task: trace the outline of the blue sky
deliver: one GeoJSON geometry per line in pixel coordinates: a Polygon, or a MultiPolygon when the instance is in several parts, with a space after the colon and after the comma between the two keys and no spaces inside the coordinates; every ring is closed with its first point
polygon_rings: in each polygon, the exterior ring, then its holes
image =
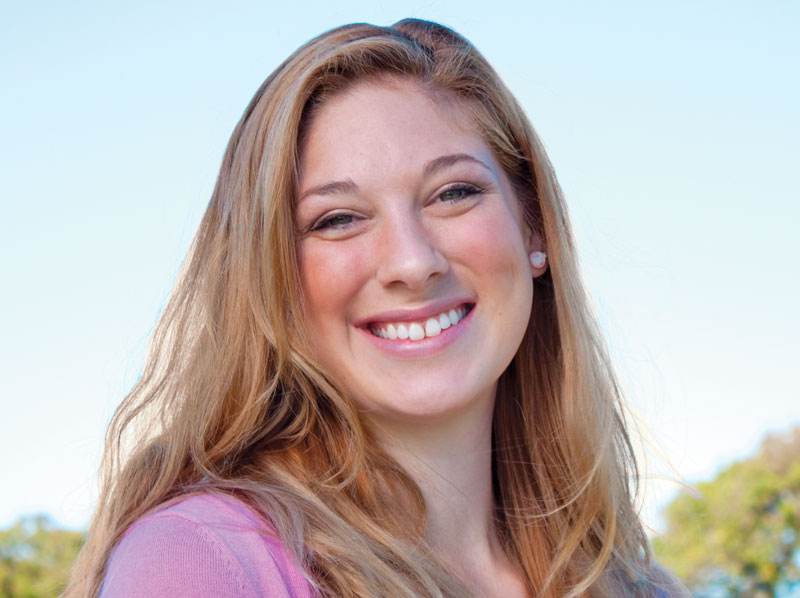
{"type": "MultiPolygon", "coordinates": [[[[0,526],[25,513],[47,511],[65,525],[84,526],[90,513],[104,428],[111,414],[138,375],[148,337],[211,192],[227,138],[259,83],[298,45],[323,30],[354,20],[388,24],[408,15],[442,21],[469,37],[496,67],[521,100],[549,152],[570,206],[586,279],[630,401],[648,423],[678,472],[691,482],[706,478],[730,461],[752,452],[765,433],[800,424],[800,316],[799,240],[800,190],[796,171],[800,158],[800,86],[798,82],[800,10],[793,2],[457,2],[430,0],[397,5],[388,2],[290,3],[242,2],[137,2],[122,7],[96,1],[5,3],[0,26],[0,193],[3,205],[0,384],[4,415],[0,421],[4,489],[0,496],[0,526]]],[[[645,515],[650,523],[677,486],[655,479],[645,515]]],[[[654,463],[650,477],[659,478],[667,469],[654,463]]]]}

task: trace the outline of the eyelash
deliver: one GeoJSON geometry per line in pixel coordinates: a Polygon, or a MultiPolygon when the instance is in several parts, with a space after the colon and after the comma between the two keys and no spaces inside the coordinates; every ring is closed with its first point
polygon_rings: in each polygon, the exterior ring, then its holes
{"type": "Polygon", "coordinates": [[[441,202],[453,203],[464,200],[474,195],[482,193],[481,189],[473,185],[466,183],[454,183],[449,185],[438,194],[436,199],[443,201],[441,202]],[[444,199],[443,196],[447,193],[453,192],[454,191],[459,191],[463,193],[461,197],[450,199],[444,199]]]}
{"type": "Polygon", "coordinates": [[[340,229],[349,226],[356,217],[355,215],[347,213],[335,213],[326,216],[317,221],[310,227],[309,232],[312,232],[331,228],[340,229]],[[346,223],[335,224],[332,222],[339,218],[349,218],[350,220],[346,223]]]}
{"type": "MultiPolygon", "coordinates": [[[[455,203],[465,200],[474,195],[482,193],[482,190],[474,185],[466,183],[452,183],[443,189],[436,197],[434,201],[440,201],[444,203],[455,203]],[[453,192],[461,192],[462,196],[455,198],[445,199],[443,195],[453,192]]],[[[356,215],[347,213],[335,213],[326,216],[314,223],[307,231],[312,232],[328,229],[343,229],[351,225],[357,217],[356,215]],[[347,222],[335,224],[334,221],[341,218],[349,219],[347,222]]]]}

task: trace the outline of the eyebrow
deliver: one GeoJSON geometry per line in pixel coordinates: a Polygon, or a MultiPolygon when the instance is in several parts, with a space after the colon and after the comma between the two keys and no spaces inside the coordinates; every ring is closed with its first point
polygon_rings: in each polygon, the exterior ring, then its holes
{"type": "MultiPolygon", "coordinates": [[[[469,154],[463,153],[457,153],[440,156],[426,163],[423,169],[423,175],[426,177],[462,161],[468,161],[476,163],[493,173],[491,168],[484,162],[469,154]]],[[[341,194],[354,194],[358,192],[359,188],[357,184],[348,178],[340,181],[333,181],[317,186],[311,188],[302,193],[298,199],[298,203],[303,201],[307,197],[313,195],[319,195],[323,196],[341,194]]]]}
{"type": "Polygon", "coordinates": [[[313,195],[323,195],[321,196],[340,194],[354,194],[358,192],[358,185],[349,178],[341,181],[332,181],[309,189],[302,193],[298,199],[298,203],[302,201],[307,197],[313,195]]]}
{"type": "Polygon", "coordinates": [[[463,153],[444,155],[428,162],[423,169],[423,175],[428,176],[462,161],[470,161],[478,164],[491,171],[492,170],[487,164],[471,155],[463,153]]]}

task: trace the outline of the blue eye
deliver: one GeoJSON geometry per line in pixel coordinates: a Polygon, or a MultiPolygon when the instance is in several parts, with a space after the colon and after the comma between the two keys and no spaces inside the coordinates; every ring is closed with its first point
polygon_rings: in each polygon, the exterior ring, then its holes
{"type": "Polygon", "coordinates": [[[455,202],[466,199],[470,196],[480,193],[482,191],[473,185],[459,183],[451,186],[443,191],[438,195],[437,199],[444,202],[455,202]]]}

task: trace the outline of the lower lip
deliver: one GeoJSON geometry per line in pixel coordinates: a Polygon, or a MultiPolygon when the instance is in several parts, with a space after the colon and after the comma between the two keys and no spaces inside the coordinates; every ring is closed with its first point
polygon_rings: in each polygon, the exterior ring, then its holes
{"type": "Polygon", "coordinates": [[[471,323],[476,306],[473,306],[471,310],[456,324],[441,331],[438,335],[414,341],[406,339],[386,339],[374,335],[369,329],[357,328],[360,332],[366,336],[370,342],[379,349],[395,358],[408,359],[418,359],[432,356],[442,351],[452,344],[466,332],[471,323]]]}

